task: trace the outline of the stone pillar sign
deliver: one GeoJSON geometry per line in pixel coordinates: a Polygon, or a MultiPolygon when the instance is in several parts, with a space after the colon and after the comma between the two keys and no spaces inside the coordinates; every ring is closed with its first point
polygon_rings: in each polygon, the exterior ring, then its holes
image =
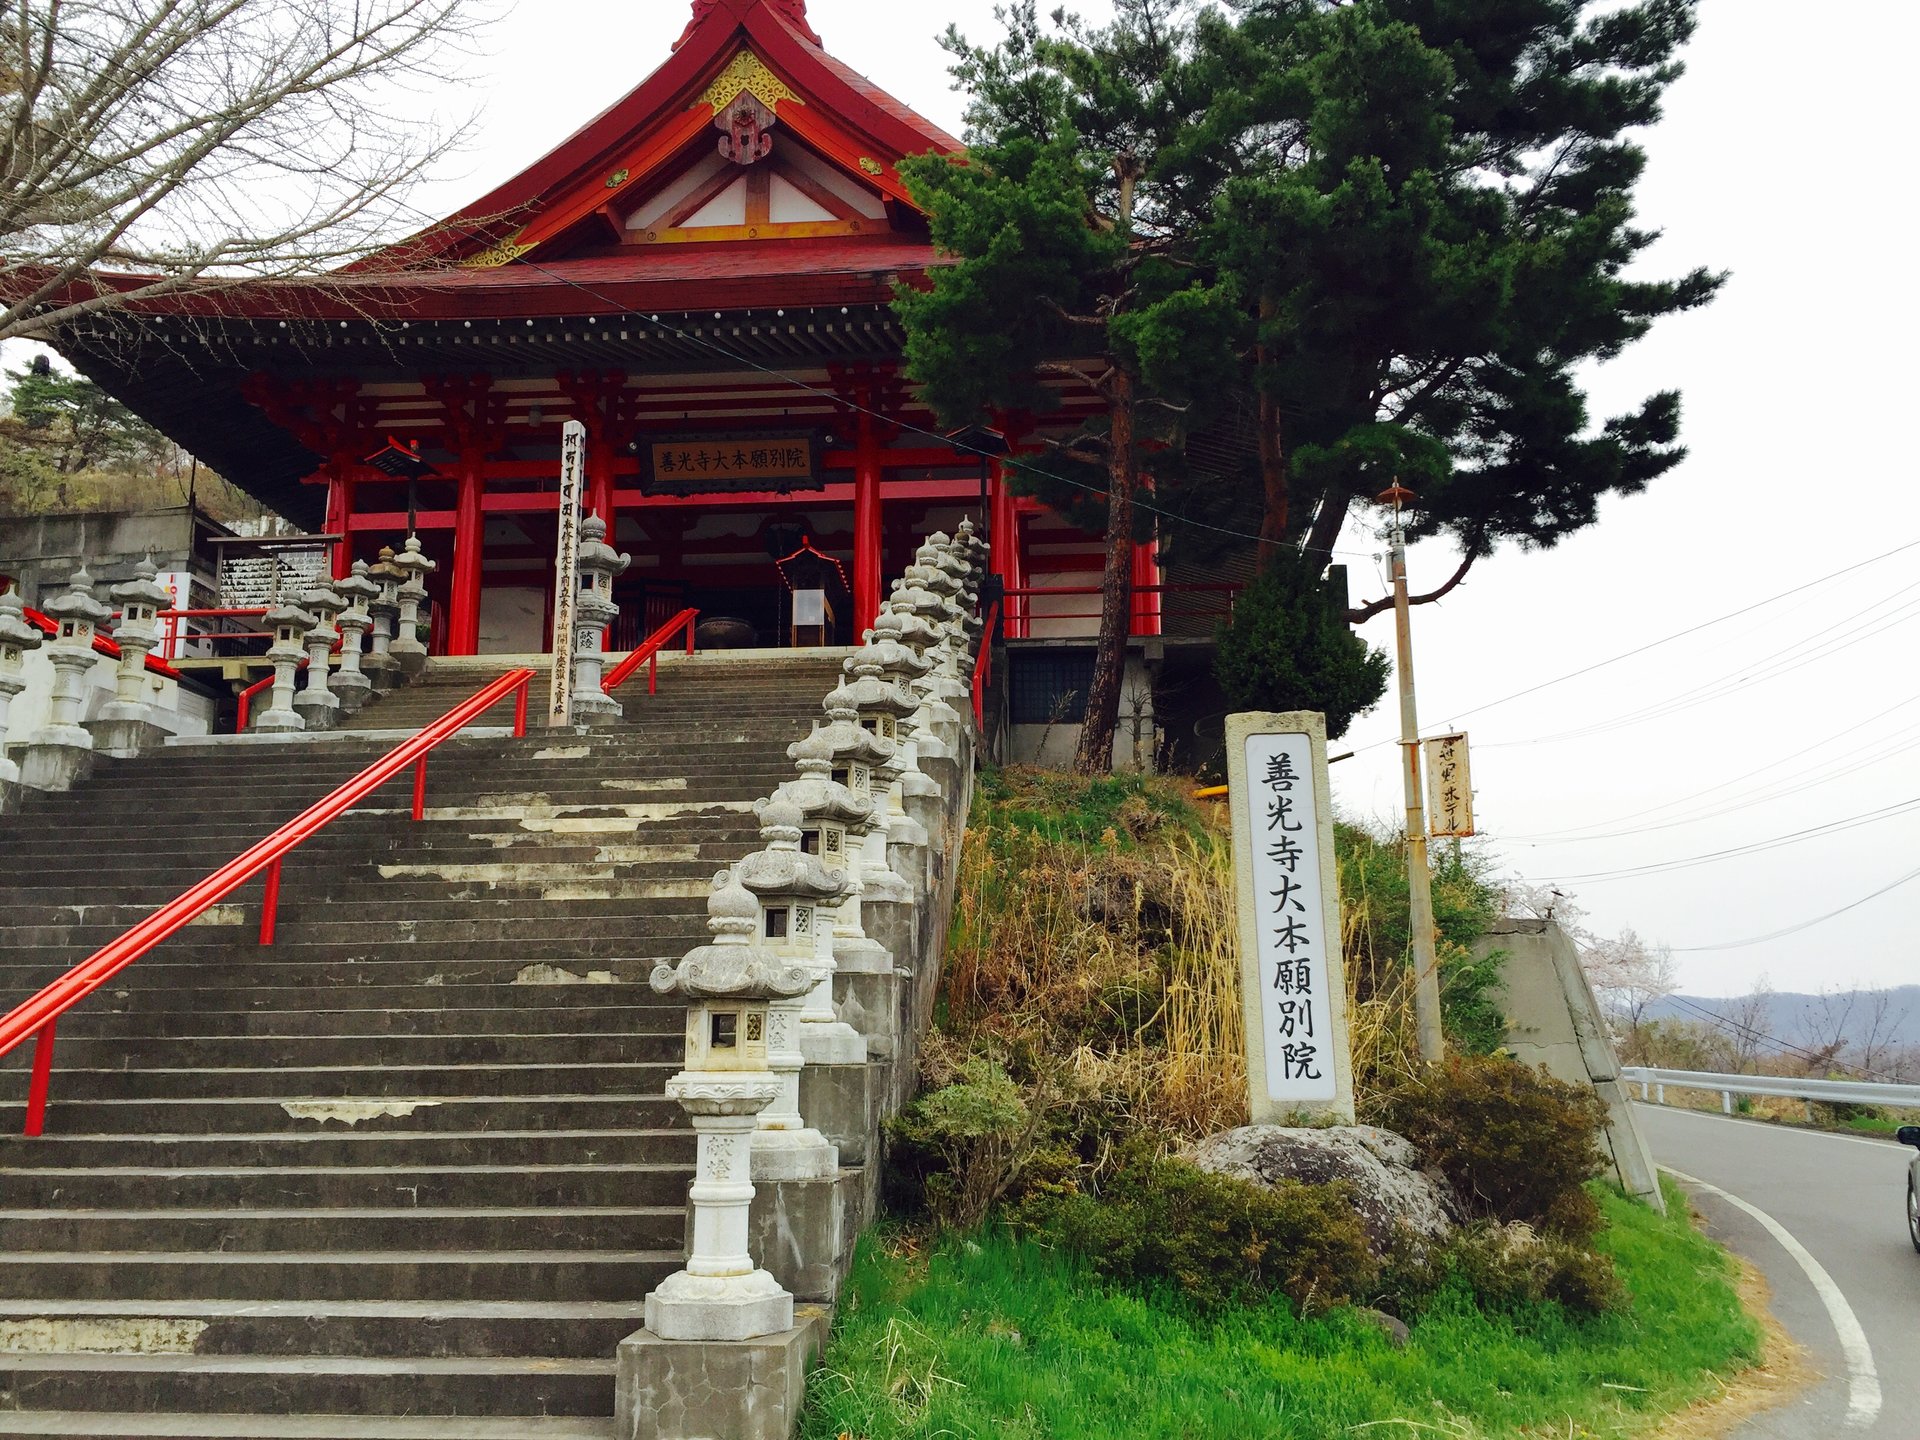
{"type": "Polygon", "coordinates": [[[1226,733],[1251,1116],[1253,1123],[1281,1123],[1302,1115],[1353,1123],[1354,1102],[1324,717],[1312,712],[1235,714],[1227,718],[1226,733]]]}

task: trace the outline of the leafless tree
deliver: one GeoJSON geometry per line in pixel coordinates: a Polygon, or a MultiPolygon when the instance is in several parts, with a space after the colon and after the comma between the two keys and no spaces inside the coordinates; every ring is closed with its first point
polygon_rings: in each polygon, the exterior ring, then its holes
{"type": "Polygon", "coordinates": [[[1649,944],[1629,928],[1616,937],[1597,939],[1581,949],[1581,962],[1600,1000],[1608,1008],[1629,1044],[1636,1047],[1650,1007],[1675,992],[1678,984],[1678,968],[1669,947],[1649,944]]]}
{"type": "Polygon", "coordinates": [[[1849,1036],[1859,995],[1855,990],[1826,989],[1820,992],[1803,1005],[1796,1023],[1797,1038],[1803,1051],[1808,1075],[1823,1075],[1837,1066],[1849,1044],[1849,1036]]]}
{"type": "Polygon", "coordinates": [[[211,278],[316,273],[360,254],[380,237],[419,229],[403,200],[410,185],[464,128],[404,114],[428,86],[453,75],[496,0],[0,0],[0,102],[5,108],[0,167],[0,338],[45,338],[79,315],[211,278]]]}
{"type": "Polygon", "coordinates": [[[1757,1069],[1759,1060],[1776,1047],[1769,1029],[1773,1021],[1774,993],[1767,977],[1758,977],[1748,993],[1727,1002],[1720,1009],[1737,1073],[1752,1073],[1757,1069]]]}

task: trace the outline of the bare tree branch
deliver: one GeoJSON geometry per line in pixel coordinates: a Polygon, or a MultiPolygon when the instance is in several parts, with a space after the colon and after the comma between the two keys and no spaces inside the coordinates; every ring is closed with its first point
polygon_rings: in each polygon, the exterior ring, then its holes
{"type": "Polygon", "coordinates": [[[414,231],[404,197],[414,181],[464,131],[405,114],[408,91],[454,75],[497,0],[25,0],[7,0],[0,19],[0,339],[47,337],[81,316],[166,295],[191,283],[312,275],[365,253],[386,236],[414,231]]]}
{"type": "MultiPolygon", "coordinates": [[[[1432,603],[1443,598],[1462,582],[1476,561],[1477,556],[1470,552],[1462,560],[1458,568],[1444,584],[1429,593],[1409,597],[1410,606],[1432,603]]],[[[1349,624],[1359,624],[1394,607],[1393,596],[1387,596],[1346,611],[1346,618],[1349,624]]]]}

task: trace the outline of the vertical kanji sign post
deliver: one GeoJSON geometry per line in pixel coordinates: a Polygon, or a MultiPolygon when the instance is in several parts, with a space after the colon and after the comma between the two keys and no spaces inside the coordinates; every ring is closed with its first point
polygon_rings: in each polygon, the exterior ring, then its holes
{"type": "Polygon", "coordinates": [[[1296,1119],[1354,1122],[1354,1101],[1324,716],[1311,712],[1235,714],[1227,717],[1226,730],[1251,1118],[1255,1124],[1287,1123],[1296,1119]]]}
{"type": "Polygon", "coordinates": [[[551,728],[571,725],[575,650],[579,544],[586,441],[585,424],[569,419],[562,428],[562,459],[558,505],[558,535],[552,633],[552,662],[548,724],[551,728]]]}

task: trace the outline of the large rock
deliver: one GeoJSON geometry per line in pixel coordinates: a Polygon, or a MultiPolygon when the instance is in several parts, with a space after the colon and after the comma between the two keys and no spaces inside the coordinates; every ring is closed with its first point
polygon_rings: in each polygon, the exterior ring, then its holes
{"type": "Polygon", "coordinates": [[[1408,1233],[1419,1243],[1444,1239],[1464,1217],[1445,1180],[1420,1168],[1416,1148],[1402,1136],[1380,1128],[1362,1125],[1325,1128],[1296,1128],[1254,1124],[1209,1137],[1191,1149],[1187,1157],[1203,1169],[1270,1186],[1285,1179],[1312,1184],[1346,1182],[1352,1190],[1356,1210],[1376,1250],[1384,1250],[1397,1234],[1408,1233]]]}

